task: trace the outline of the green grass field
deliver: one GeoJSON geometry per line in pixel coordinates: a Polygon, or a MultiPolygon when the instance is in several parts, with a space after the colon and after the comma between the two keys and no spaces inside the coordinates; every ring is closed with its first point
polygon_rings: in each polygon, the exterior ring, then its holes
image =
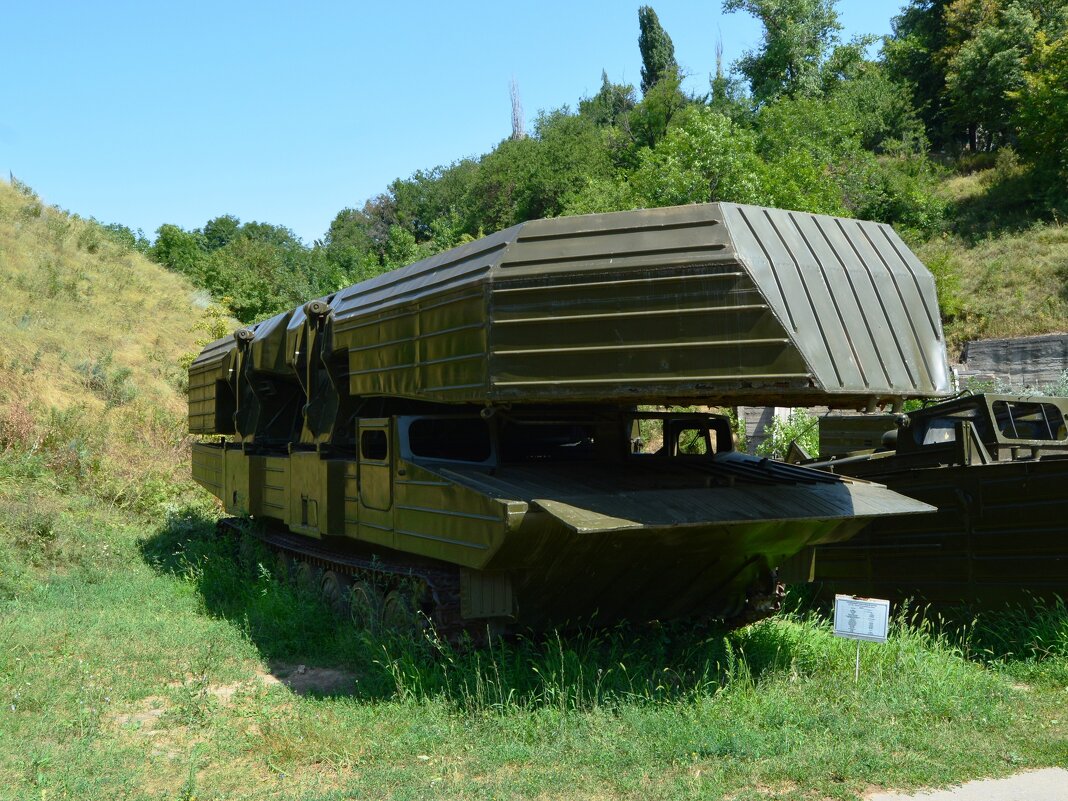
{"type": "Polygon", "coordinates": [[[252,537],[219,537],[206,504],[172,510],[161,522],[102,507],[94,497],[43,486],[32,456],[7,453],[0,479],[0,564],[0,797],[13,799],[494,798],[856,798],[869,788],[938,784],[1068,762],[1068,613],[1062,608],[968,619],[965,626],[938,626],[899,614],[888,644],[862,644],[861,682],[853,684],[854,643],[834,638],[819,615],[795,613],[727,634],[712,628],[622,628],[514,640],[476,649],[358,630],[310,596],[272,576],[272,561],[252,537]]]}

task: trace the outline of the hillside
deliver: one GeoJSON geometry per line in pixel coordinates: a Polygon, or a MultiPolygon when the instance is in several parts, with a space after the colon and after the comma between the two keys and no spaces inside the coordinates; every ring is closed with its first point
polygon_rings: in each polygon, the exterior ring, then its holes
{"type": "Polygon", "coordinates": [[[42,203],[28,187],[0,182],[0,450],[32,455],[64,477],[120,506],[147,507],[185,482],[185,372],[182,364],[207,336],[213,317],[189,282],[122,245],[97,224],[42,203]]]}
{"type": "Polygon", "coordinates": [[[943,179],[934,190],[947,204],[945,230],[926,240],[912,243],[921,259],[937,277],[941,311],[951,355],[956,355],[965,342],[975,339],[1032,335],[1068,331],[1068,228],[1054,216],[1051,221],[1035,211],[1035,199],[1030,196],[1028,183],[1017,174],[999,175],[999,169],[992,168],[967,175],[952,174],[943,179]]]}

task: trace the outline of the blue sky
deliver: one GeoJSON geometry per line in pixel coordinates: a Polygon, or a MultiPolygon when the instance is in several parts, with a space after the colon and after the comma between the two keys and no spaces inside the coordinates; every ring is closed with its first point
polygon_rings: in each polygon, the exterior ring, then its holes
{"type": "MultiPolygon", "coordinates": [[[[444,3],[268,2],[76,2],[18,3],[4,2],[0,56],[0,169],[31,185],[46,201],[80,214],[153,232],[166,221],[192,229],[220,214],[288,226],[308,243],[323,235],[338,210],[360,205],[398,176],[486,152],[510,133],[509,81],[516,78],[529,127],[538,110],[570,105],[598,90],[602,68],[614,82],[640,83],[637,2],[458,2],[444,3]]],[[[745,14],[722,15],[720,1],[655,0],[651,2],[672,39],[690,90],[704,91],[715,65],[715,40],[722,38],[726,64],[759,42],[760,26],[745,14]]],[[[885,34],[904,0],[839,0],[845,38],[861,33],[885,34]]]]}

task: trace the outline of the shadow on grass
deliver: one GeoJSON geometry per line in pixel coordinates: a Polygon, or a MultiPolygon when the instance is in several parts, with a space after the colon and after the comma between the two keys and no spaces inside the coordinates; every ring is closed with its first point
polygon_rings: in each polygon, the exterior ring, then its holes
{"type": "Polygon", "coordinates": [[[993,183],[982,193],[955,201],[953,207],[951,231],[971,245],[991,236],[1023,233],[1038,224],[1063,222],[1068,216],[1068,196],[1032,172],[1023,172],[1006,177],[993,183]]]}
{"type": "MultiPolygon", "coordinates": [[[[480,645],[444,643],[431,632],[415,636],[356,628],[351,621],[336,614],[315,595],[277,578],[272,554],[251,534],[218,535],[212,518],[202,512],[190,511],[171,516],[142,546],[143,557],[160,572],[192,584],[208,614],[230,621],[253,643],[276,678],[298,692],[329,696],[348,695],[362,700],[439,701],[463,710],[480,712],[518,709],[587,710],[631,704],[663,704],[707,697],[736,684],[753,690],[778,676],[844,674],[852,670],[851,651],[830,634],[825,604],[809,590],[790,593],[787,617],[733,631],[689,623],[655,626],[588,627],[574,632],[529,633],[480,645]]],[[[894,632],[902,647],[967,661],[1027,668],[1021,675],[1068,676],[1068,612],[1062,602],[1051,606],[1022,605],[1000,612],[976,614],[968,609],[949,614],[899,613],[894,632]]]]}
{"type": "MultiPolygon", "coordinates": [[[[309,671],[333,670],[354,676],[348,691],[335,684],[321,691],[312,686],[309,692],[328,695],[346,694],[365,699],[441,699],[461,707],[478,709],[549,706],[560,709],[591,708],[623,702],[669,702],[715,691],[729,682],[739,662],[734,635],[712,625],[617,626],[610,628],[587,627],[576,632],[529,633],[481,645],[444,643],[431,632],[413,638],[386,631],[361,630],[326,606],[317,596],[276,577],[274,556],[251,534],[218,534],[213,518],[201,511],[189,510],[170,516],[141,547],[143,558],[157,570],[193,585],[209,615],[228,620],[245,632],[277,679],[292,686],[299,681],[298,665],[309,671]]],[[[747,675],[759,675],[769,664],[747,665],[747,675]]]]}

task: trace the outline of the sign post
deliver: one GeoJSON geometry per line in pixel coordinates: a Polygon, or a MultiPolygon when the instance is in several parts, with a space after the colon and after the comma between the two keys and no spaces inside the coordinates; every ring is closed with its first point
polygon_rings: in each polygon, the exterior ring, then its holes
{"type": "Polygon", "coordinates": [[[888,630],[889,612],[889,600],[878,599],[839,594],[835,596],[833,626],[833,632],[835,636],[857,640],[855,671],[855,683],[859,682],[860,648],[860,641],[886,642],[888,630]]]}

